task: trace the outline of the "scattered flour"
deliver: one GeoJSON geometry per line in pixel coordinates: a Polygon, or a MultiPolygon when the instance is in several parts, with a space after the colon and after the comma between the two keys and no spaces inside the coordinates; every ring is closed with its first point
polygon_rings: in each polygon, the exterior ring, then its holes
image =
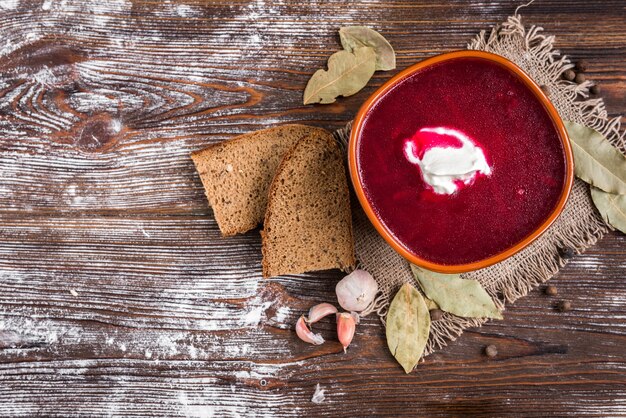
{"type": "Polygon", "coordinates": [[[122,127],[122,122],[118,119],[113,119],[110,124],[110,128],[113,133],[118,133],[121,131],[122,127]]]}
{"type": "Polygon", "coordinates": [[[176,336],[178,335],[160,335],[156,341],[157,344],[162,351],[164,350],[166,354],[174,356],[180,352],[179,347],[178,341],[182,338],[182,335],[176,336]]]}
{"type": "Polygon", "coordinates": [[[249,379],[250,377],[250,372],[241,370],[243,371],[238,371],[234,374],[236,378],[241,380],[244,379],[249,379]]]}
{"type": "Polygon", "coordinates": [[[77,195],[77,187],[75,184],[71,184],[66,187],[65,193],[68,197],[65,201],[68,205],[73,206],[80,206],[84,201],[84,197],[79,195],[77,195]]]}
{"type": "Polygon", "coordinates": [[[45,87],[50,87],[54,85],[57,81],[57,77],[53,74],[49,67],[45,66],[31,77],[39,84],[45,87]]]}
{"type": "Polygon", "coordinates": [[[253,308],[246,313],[243,318],[244,325],[254,327],[258,326],[260,324],[262,316],[268,308],[272,305],[272,301],[268,301],[263,303],[259,306],[253,308]]]}
{"type": "Polygon", "coordinates": [[[13,51],[13,50],[17,49],[11,41],[7,39],[7,40],[4,41],[4,45],[0,48],[0,56],[6,55],[13,51]]]}
{"type": "Polygon", "coordinates": [[[57,343],[80,344],[82,340],[81,329],[77,326],[64,324],[59,322],[43,318],[4,315],[0,311],[0,331],[3,331],[15,339],[16,346],[13,350],[13,354],[20,356],[28,355],[31,350],[41,346],[49,346],[54,354],[61,348],[56,346],[57,343]],[[26,348],[16,348],[20,346],[24,346],[26,348]]]}
{"type": "Polygon", "coordinates": [[[10,10],[14,10],[15,9],[19,6],[19,0],[0,0],[0,9],[10,10]]]}
{"type": "Polygon", "coordinates": [[[185,4],[180,4],[176,6],[176,14],[181,17],[192,17],[200,15],[201,13],[200,11],[189,5],[185,4]]]}
{"type": "Polygon", "coordinates": [[[311,402],[318,404],[322,403],[325,399],[325,392],[321,387],[319,383],[316,386],[315,391],[312,397],[311,402]]]}
{"type": "Polygon", "coordinates": [[[182,391],[178,393],[178,400],[181,406],[182,406],[181,411],[186,417],[203,418],[207,418],[216,416],[215,411],[213,406],[203,406],[191,403],[186,392],[182,391]]]}
{"type": "Polygon", "coordinates": [[[198,349],[193,345],[188,345],[187,348],[188,353],[190,358],[192,359],[196,359],[198,355],[198,349]]]}
{"type": "Polygon", "coordinates": [[[290,316],[292,309],[287,306],[282,306],[277,309],[274,319],[274,320],[279,323],[284,323],[286,319],[290,316]]]}
{"type": "Polygon", "coordinates": [[[250,43],[254,45],[257,45],[261,43],[261,39],[260,35],[255,33],[250,38],[250,43]]]}
{"type": "Polygon", "coordinates": [[[40,39],[40,35],[34,32],[30,32],[26,34],[25,39],[26,41],[31,43],[40,39]]]}
{"type": "Polygon", "coordinates": [[[229,358],[236,358],[246,356],[248,353],[252,352],[252,348],[250,344],[246,343],[241,344],[226,346],[224,348],[224,354],[229,358]]]}

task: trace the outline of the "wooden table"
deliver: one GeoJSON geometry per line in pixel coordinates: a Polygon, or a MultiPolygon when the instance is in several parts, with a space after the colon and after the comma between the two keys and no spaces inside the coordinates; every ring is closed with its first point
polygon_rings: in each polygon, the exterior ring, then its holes
{"type": "MultiPolygon", "coordinates": [[[[306,80],[338,47],[337,28],[359,23],[379,29],[398,50],[398,70],[433,54],[463,48],[471,37],[512,15],[517,2],[374,0],[359,3],[298,1],[159,2],[145,1],[1,0],[0,9],[0,416],[62,415],[319,416],[423,415],[479,413],[485,415],[626,415],[626,238],[613,232],[585,254],[574,258],[553,281],[560,295],[552,299],[536,291],[507,309],[504,319],[470,331],[446,349],[427,358],[415,373],[406,376],[389,354],[378,318],[366,318],[346,355],[334,338],[330,320],[319,327],[330,342],[317,348],[298,341],[292,329],[297,317],[316,302],[332,300],[337,271],[261,280],[259,231],[232,238],[221,238],[188,153],[241,133],[284,122],[302,122],[333,129],[343,126],[372,91],[397,71],[377,73],[364,91],[329,106],[302,106],[301,99],[306,80]],[[559,314],[553,307],[561,298],[572,300],[573,311],[559,314]],[[481,354],[485,344],[497,344],[500,354],[493,360],[481,354]],[[326,397],[321,404],[310,402],[318,382],[326,397]]],[[[626,114],[626,13],[624,0],[538,0],[524,11],[524,22],[543,26],[564,53],[590,61],[588,77],[599,84],[610,115],[626,114]]]]}

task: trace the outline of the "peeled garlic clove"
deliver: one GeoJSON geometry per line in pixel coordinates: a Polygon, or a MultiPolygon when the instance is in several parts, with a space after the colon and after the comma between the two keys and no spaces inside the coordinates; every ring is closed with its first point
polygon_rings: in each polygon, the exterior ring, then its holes
{"type": "Polygon", "coordinates": [[[310,324],[314,323],[329,315],[334,314],[338,312],[337,308],[331,304],[327,303],[321,303],[312,307],[311,307],[309,311],[308,318],[305,318],[306,322],[310,324]]]}
{"type": "Polygon", "coordinates": [[[307,326],[304,316],[301,316],[298,320],[295,327],[296,333],[300,339],[308,343],[316,345],[320,345],[325,342],[322,336],[318,334],[313,333],[307,326]]]}
{"type": "Polygon", "coordinates": [[[345,353],[347,348],[350,344],[353,338],[355,332],[356,326],[355,318],[352,314],[348,313],[338,313],[337,316],[337,330],[338,338],[343,347],[345,353]]]}
{"type": "Polygon", "coordinates": [[[348,311],[353,311],[360,312],[367,308],[373,301],[378,291],[378,284],[370,274],[363,270],[355,270],[343,278],[336,286],[336,292],[339,304],[344,309],[348,311]]]}

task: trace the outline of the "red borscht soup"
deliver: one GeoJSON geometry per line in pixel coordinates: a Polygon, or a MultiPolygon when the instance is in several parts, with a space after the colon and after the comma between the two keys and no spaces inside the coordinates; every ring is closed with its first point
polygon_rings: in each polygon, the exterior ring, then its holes
{"type": "Polygon", "coordinates": [[[447,265],[472,263],[494,256],[516,245],[543,224],[558,204],[566,182],[566,155],[557,130],[545,106],[514,72],[498,63],[475,57],[458,57],[428,66],[406,77],[382,96],[364,117],[356,148],[356,166],[363,192],[373,211],[384,226],[409,253],[433,263],[447,265]]]}

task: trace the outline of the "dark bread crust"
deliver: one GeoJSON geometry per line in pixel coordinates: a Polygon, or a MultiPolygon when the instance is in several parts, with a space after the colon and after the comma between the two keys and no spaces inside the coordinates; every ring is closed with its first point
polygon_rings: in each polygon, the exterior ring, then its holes
{"type": "Polygon", "coordinates": [[[269,191],[269,196],[262,235],[263,269],[263,277],[270,277],[287,274],[298,274],[310,271],[337,268],[346,270],[354,266],[355,262],[349,192],[342,153],[329,131],[322,134],[312,134],[300,140],[284,157],[277,169],[269,191]]]}
{"type": "Polygon", "coordinates": [[[229,236],[246,232],[256,227],[263,219],[266,211],[268,190],[276,169],[285,153],[296,143],[305,136],[326,133],[325,129],[297,124],[287,124],[245,134],[192,153],[191,157],[201,178],[205,193],[210,205],[213,209],[214,215],[223,236],[229,236]]]}

